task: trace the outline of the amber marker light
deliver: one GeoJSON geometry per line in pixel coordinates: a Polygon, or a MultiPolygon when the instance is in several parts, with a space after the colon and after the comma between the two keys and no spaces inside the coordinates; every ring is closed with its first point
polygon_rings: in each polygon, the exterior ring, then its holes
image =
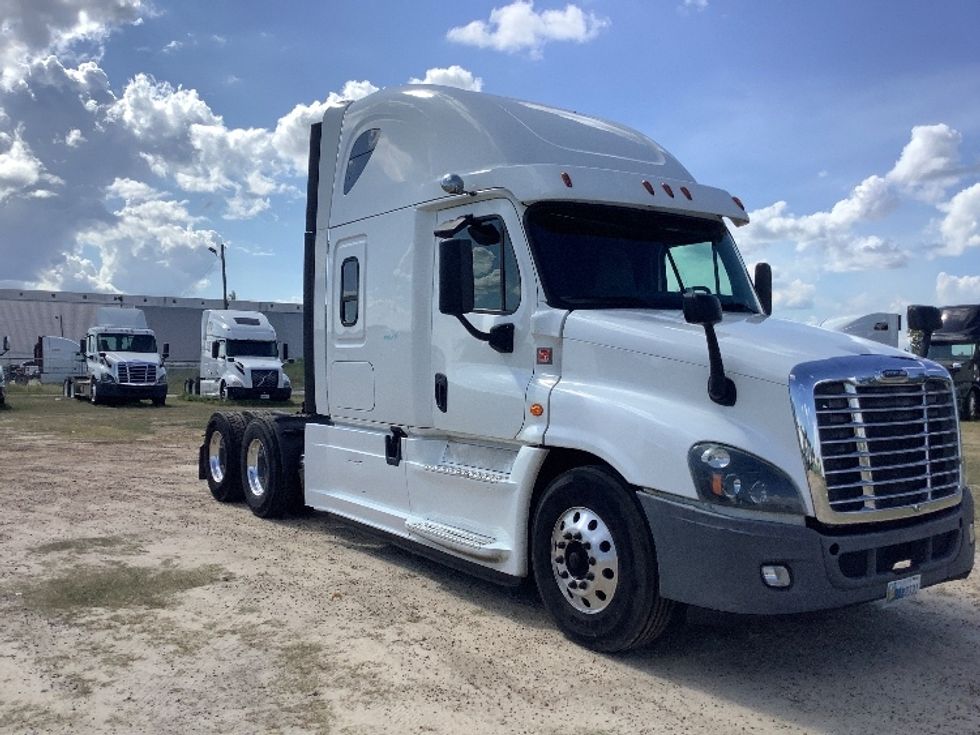
{"type": "Polygon", "coordinates": [[[713,473],[711,477],[711,490],[714,495],[721,497],[723,494],[723,479],[721,474],[713,473]]]}
{"type": "Polygon", "coordinates": [[[538,403],[532,403],[529,409],[530,414],[535,417],[539,417],[543,415],[544,409],[542,405],[538,403]]]}

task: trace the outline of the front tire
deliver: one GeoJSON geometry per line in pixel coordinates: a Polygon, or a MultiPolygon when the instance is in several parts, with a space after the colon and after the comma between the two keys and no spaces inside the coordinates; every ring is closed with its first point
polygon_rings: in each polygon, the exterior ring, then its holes
{"type": "Polygon", "coordinates": [[[69,378],[64,381],[63,386],[63,397],[69,399],[74,397],[74,385],[72,379],[69,378]]]}
{"type": "Polygon", "coordinates": [[[207,453],[207,480],[210,492],[215,499],[224,503],[240,501],[243,495],[239,469],[243,435],[245,428],[245,419],[240,413],[214,413],[209,421],[206,429],[204,443],[207,453]]]}
{"type": "Polygon", "coordinates": [[[102,399],[98,396],[97,391],[97,381],[93,376],[90,381],[90,388],[89,397],[91,405],[97,405],[101,403],[102,399]]]}
{"type": "Polygon", "coordinates": [[[290,492],[286,482],[286,474],[283,470],[278,437],[271,420],[258,416],[248,423],[243,436],[241,458],[241,481],[246,502],[256,516],[263,518],[278,518],[283,516],[289,506],[290,492]]]}
{"type": "Polygon", "coordinates": [[[969,392],[967,397],[964,414],[965,420],[972,421],[977,421],[980,417],[980,392],[975,388],[969,392]]]}
{"type": "Polygon", "coordinates": [[[531,552],[534,577],[543,603],[565,635],[575,642],[596,650],[609,652],[620,651],[649,644],[665,632],[678,615],[681,606],[659,596],[656,556],[652,537],[632,489],[606,469],[594,465],[569,470],[552,481],[544,492],[534,513],[532,525],[531,552]]]}

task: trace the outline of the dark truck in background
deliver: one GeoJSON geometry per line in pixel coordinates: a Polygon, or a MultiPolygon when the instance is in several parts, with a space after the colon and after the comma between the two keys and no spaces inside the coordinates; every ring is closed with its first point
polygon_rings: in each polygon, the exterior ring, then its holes
{"type": "Polygon", "coordinates": [[[942,307],[942,326],[933,333],[928,350],[928,357],[946,367],[952,377],[962,420],[977,421],[980,417],[980,304],[942,307]]]}

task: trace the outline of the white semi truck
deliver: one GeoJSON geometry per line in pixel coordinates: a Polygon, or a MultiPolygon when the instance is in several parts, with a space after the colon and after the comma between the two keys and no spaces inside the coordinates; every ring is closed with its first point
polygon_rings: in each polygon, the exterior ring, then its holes
{"type": "Polygon", "coordinates": [[[86,337],[80,340],[79,347],[85,362],[84,376],[66,378],[64,382],[64,395],[82,400],[88,399],[92,404],[120,401],[135,401],[149,398],[155,406],[164,406],[167,393],[167,373],[163,363],[169,355],[169,346],[164,344],[162,356],[158,351],[155,334],[147,325],[144,313],[140,309],[119,307],[101,307],[98,313],[97,324],[87,330],[86,337]]]}
{"type": "MultiPolygon", "coordinates": [[[[249,398],[285,401],[291,397],[291,384],[280,359],[276,332],[266,316],[258,311],[225,310],[205,310],[202,315],[200,377],[187,387],[194,393],[232,399],[249,398]]],[[[288,359],[288,346],[283,344],[283,359],[288,359]]]]}
{"type": "Polygon", "coordinates": [[[754,614],[790,613],[907,597],[923,587],[966,576],[973,567],[975,540],[972,497],[963,477],[957,410],[948,373],[934,362],[857,338],[771,317],[771,269],[760,263],[751,282],[724,219],[740,225],[749,221],[741,202],[722,190],[700,184],[676,159],[644,135],[615,123],[541,105],[435,86],[413,86],[382,91],[326,113],[311,135],[304,283],[306,395],[302,414],[219,412],[210,417],[199,454],[199,472],[218,501],[242,499],[259,517],[274,517],[302,505],[359,523],[421,553],[506,584],[533,577],[545,607],[568,638],[607,652],[646,644],[662,634],[687,605],[754,614]]]}

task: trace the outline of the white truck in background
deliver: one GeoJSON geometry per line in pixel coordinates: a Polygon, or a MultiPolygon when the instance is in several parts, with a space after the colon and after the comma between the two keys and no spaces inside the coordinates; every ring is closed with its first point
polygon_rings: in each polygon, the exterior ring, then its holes
{"type": "MultiPolygon", "coordinates": [[[[311,133],[304,276],[305,401],[301,414],[218,411],[208,421],[198,458],[200,476],[218,501],[244,500],[257,517],[275,517],[303,505],[366,526],[421,554],[508,585],[532,576],[546,609],[569,639],[610,652],[644,645],[661,635],[688,605],[751,614],[793,613],[908,597],[924,587],[969,575],[974,563],[975,532],[972,496],[963,479],[956,401],[948,372],[935,362],[848,335],[773,318],[771,269],[759,263],[753,284],[724,221],[748,222],[743,204],[725,191],[700,184],[675,158],[646,136],[615,123],[541,105],[455,89],[420,85],[385,90],[327,111],[311,133]]],[[[922,308],[923,320],[935,329],[939,312],[922,308]]]]}
{"type": "Polygon", "coordinates": [[[901,315],[896,313],[875,312],[859,316],[847,316],[828,319],[821,323],[821,327],[874,341],[897,349],[899,345],[899,336],[902,326],[902,320],[901,315]]]}
{"type": "Polygon", "coordinates": [[[98,313],[97,324],[88,329],[85,337],[78,344],[85,363],[84,374],[80,377],[69,377],[64,380],[64,396],[83,400],[88,399],[92,404],[150,399],[154,406],[164,406],[167,393],[167,375],[164,363],[169,354],[169,345],[164,344],[162,356],[158,350],[155,334],[147,325],[144,313],[140,309],[119,307],[101,307],[98,313]]]}
{"type": "Polygon", "coordinates": [[[185,392],[231,399],[268,399],[285,402],[291,395],[291,383],[283,367],[283,360],[288,360],[288,345],[282,345],[282,360],[280,360],[276,331],[264,314],[256,311],[226,310],[206,310],[202,313],[200,377],[185,384],[185,392]]]}

